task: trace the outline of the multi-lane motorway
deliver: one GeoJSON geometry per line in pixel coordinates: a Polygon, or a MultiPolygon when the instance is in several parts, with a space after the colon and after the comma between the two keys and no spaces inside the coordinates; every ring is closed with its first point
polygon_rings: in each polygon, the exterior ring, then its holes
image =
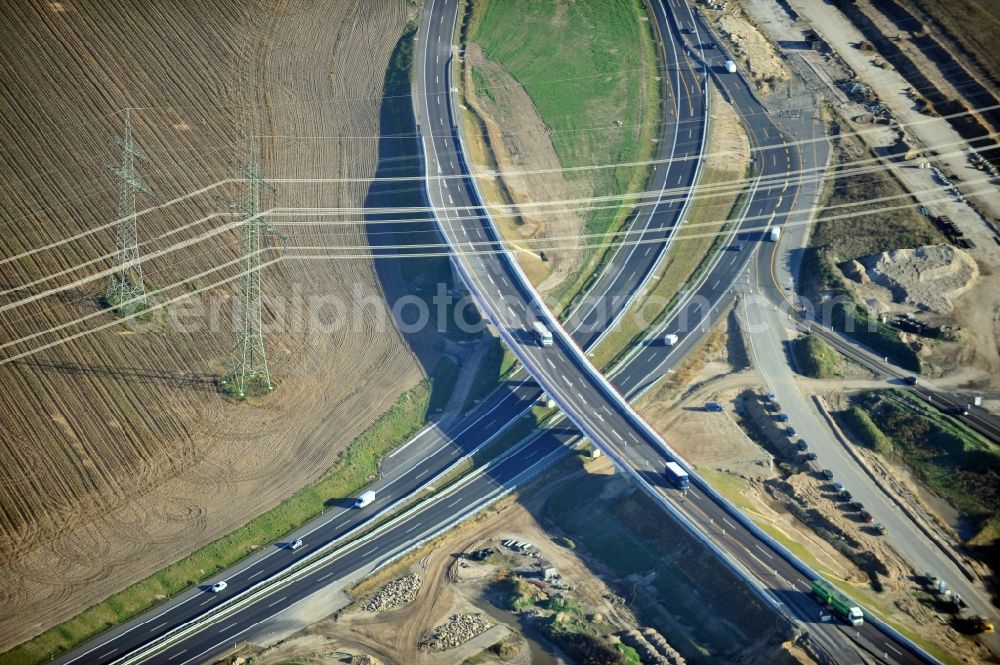
{"type": "MultiPolygon", "coordinates": [[[[456,250],[454,263],[481,307],[520,360],[573,423],[668,510],[721,548],[720,565],[728,564],[747,575],[760,590],[762,596],[803,622],[813,622],[810,633],[825,650],[840,659],[849,659],[854,644],[890,660],[914,662],[920,659],[902,643],[867,624],[845,637],[836,625],[815,623],[817,607],[806,595],[808,572],[703,483],[696,482],[697,490],[682,496],[664,488],[660,480],[664,463],[672,458],[663,441],[642,420],[585,357],[577,345],[548,314],[512,256],[505,252],[491,220],[481,210],[474,180],[467,178],[457,134],[441,133],[441,128],[457,126],[446,98],[454,23],[432,13],[435,3],[450,15],[453,0],[430,2],[417,80],[424,82],[423,94],[416,95],[416,114],[422,127],[428,175],[428,193],[443,235],[456,250]],[[539,346],[523,333],[536,318],[550,327],[555,335],[552,347],[539,346]],[[475,254],[484,243],[495,245],[496,254],[475,254]]],[[[798,189],[795,179],[786,177],[799,171],[798,152],[785,146],[783,136],[747,88],[727,84],[728,97],[742,110],[758,145],[758,168],[764,177],[785,174],[785,180],[752,191],[749,207],[759,226],[769,209],[779,224],[793,208],[798,189]]],[[[662,347],[651,343],[634,358],[649,354],[649,360],[629,363],[636,373],[649,374],[649,368],[662,365],[662,347]]],[[[722,282],[721,277],[708,288],[717,288],[722,282]]],[[[697,24],[685,26],[697,32],[697,24]]]]}
{"type": "MultiPolygon", "coordinates": [[[[858,647],[894,662],[916,662],[908,650],[867,626],[860,632],[840,626],[814,623],[818,606],[807,596],[803,574],[724,510],[701,485],[685,498],[658,485],[665,454],[648,432],[623,412],[606,385],[594,380],[578,348],[561,335],[551,350],[525,344],[522,337],[508,341],[529,353],[529,363],[552,394],[569,393],[567,411],[575,411],[592,438],[601,439],[620,460],[645,471],[659,497],[704,530],[734,560],[751,572],[789,611],[808,624],[822,646],[846,663],[860,660],[852,651],[858,647]]],[[[393,470],[390,461],[379,504],[350,516],[338,508],[306,537],[307,546],[295,553],[275,548],[246,563],[226,578],[230,585],[224,597],[194,589],[139,620],[60,660],[111,663],[162,633],[215,606],[305,555],[400,495],[425,482],[452,459],[480,445],[486,437],[517,416],[540,395],[537,387],[519,384],[494,395],[474,416],[443,434],[430,430],[399,454],[412,462],[393,470]]],[[[463,509],[471,509],[517,483],[563,450],[563,444],[579,435],[573,427],[536,435],[517,455],[491,467],[463,487],[287,585],[248,603],[235,613],[157,653],[155,662],[193,662],[250,634],[255,625],[323,585],[372,564],[451,522],[463,509]]],[[[430,180],[431,199],[442,211],[442,228],[459,249],[465,243],[488,243],[502,249],[466,178],[448,102],[448,68],[455,9],[454,0],[428,3],[420,35],[420,81],[425,88],[414,98],[425,105],[419,114],[430,167],[427,173],[448,176],[430,180]]],[[[682,316],[673,317],[661,332],[676,329],[683,342],[670,349],[654,343],[643,345],[613,376],[614,387],[631,397],[655,380],[698,334],[690,334],[694,322],[712,314],[729,296],[731,285],[750,260],[749,242],[747,251],[723,253],[682,307],[688,325],[681,329],[682,316]]],[[[511,260],[502,254],[498,257],[462,258],[466,274],[499,319],[498,326],[511,331],[523,330],[531,316],[532,294],[516,281],[511,260]]],[[[792,210],[795,182],[763,185],[749,200],[750,219],[738,232],[749,241],[757,238],[772,209],[778,223],[792,210]]],[[[788,174],[797,171],[796,153],[783,147],[781,135],[761,110],[754,136],[758,143],[758,169],[764,174],[788,174]]],[[[644,275],[635,269],[635,277],[607,290],[627,293],[641,283],[644,275]]],[[[735,76],[732,86],[723,85],[732,98],[741,93],[735,76]]],[[[668,233],[669,215],[664,215],[656,232],[668,233]]],[[[677,24],[665,22],[665,34],[677,37],[677,24]]],[[[698,94],[698,86],[677,86],[679,93],[698,94]]],[[[658,259],[651,253],[648,266],[658,259]]]]}

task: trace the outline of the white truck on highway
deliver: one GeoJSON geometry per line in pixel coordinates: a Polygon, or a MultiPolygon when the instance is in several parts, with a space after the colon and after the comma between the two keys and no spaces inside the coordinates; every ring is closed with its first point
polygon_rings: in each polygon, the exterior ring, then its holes
{"type": "Polygon", "coordinates": [[[664,336],[664,342],[665,346],[673,346],[677,344],[679,340],[678,334],[668,334],[664,336]]]}
{"type": "Polygon", "coordinates": [[[553,345],[553,337],[551,332],[541,321],[535,321],[532,325],[532,329],[538,344],[542,347],[549,347],[553,345]]]}
{"type": "Polygon", "coordinates": [[[365,492],[358,497],[355,502],[354,507],[359,508],[363,508],[369,505],[375,501],[376,495],[375,491],[370,490],[365,492]]]}
{"type": "Polygon", "coordinates": [[[770,229],[768,238],[772,242],[777,242],[780,236],[780,232],[781,230],[779,226],[775,226],[770,229]]]}
{"type": "Polygon", "coordinates": [[[726,60],[724,65],[726,72],[731,73],[736,73],[737,70],[735,62],[731,60],[726,60]]]}
{"type": "Polygon", "coordinates": [[[684,490],[688,489],[690,485],[690,478],[688,473],[676,462],[671,461],[666,463],[665,468],[665,474],[668,480],[679,489],[684,490]]]}

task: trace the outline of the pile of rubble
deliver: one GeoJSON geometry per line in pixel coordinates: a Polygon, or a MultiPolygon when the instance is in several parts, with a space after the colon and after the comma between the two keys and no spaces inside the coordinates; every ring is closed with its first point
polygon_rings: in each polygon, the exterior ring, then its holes
{"type": "Polygon", "coordinates": [[[421,646],[437,651],[442,651],[459,646],[492,628],[495,624],[491,620],[481,613],[451,615],[447,623],[435,628],[431,636],[422,642],[421,646]]]}
{"type": "Polygon", "coordinates": [[[367,612],[378,613],[394,609],[412,602],[416,597],[421,585],[421,578],[415,574],[410,574],[386,584],[374,594],[362,605],[361,609],[367,612]]]}

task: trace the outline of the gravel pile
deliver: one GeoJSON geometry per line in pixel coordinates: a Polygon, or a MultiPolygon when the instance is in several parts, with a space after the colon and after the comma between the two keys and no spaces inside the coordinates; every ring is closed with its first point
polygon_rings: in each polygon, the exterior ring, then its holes
{"type": "Polygon", "coordinates": [[[482,613],[452,615],[447,623],[435,628],[432,635],[421,645],[437,651],[442,651],[456,647],[474,638],[492,628],[495,624],[482,613]]]}
{"type": "Polygon", "coordinates": [[[397,608],[413,601],[421,587],[421,578],[415,574],[411,574],[388,583],[380,589],[362,605],[361,609],[368,612],[379,613],[397,608]]]}
{"type": "Polygon", "coordinates": [[[861,258],[858,262],[863,266],[868,279],[890,291],[895,302],[914,306],[920,309],[945,314],[953,311],[953,301],[974,285],[979,276],[979,269],[974,260],[964,252],[949,245],[935,245],[908,249],[902,249],[861,258]]]}

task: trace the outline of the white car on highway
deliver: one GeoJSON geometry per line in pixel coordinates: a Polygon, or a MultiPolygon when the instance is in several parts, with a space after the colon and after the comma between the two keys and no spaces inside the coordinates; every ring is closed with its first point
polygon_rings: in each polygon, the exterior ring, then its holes
{"type": "Polygon", "coordinates": [[[219,593],[227,588],[227,583],[224,581],[219,581],[212,585],[210,589],[211,593],[219,593]]]}

